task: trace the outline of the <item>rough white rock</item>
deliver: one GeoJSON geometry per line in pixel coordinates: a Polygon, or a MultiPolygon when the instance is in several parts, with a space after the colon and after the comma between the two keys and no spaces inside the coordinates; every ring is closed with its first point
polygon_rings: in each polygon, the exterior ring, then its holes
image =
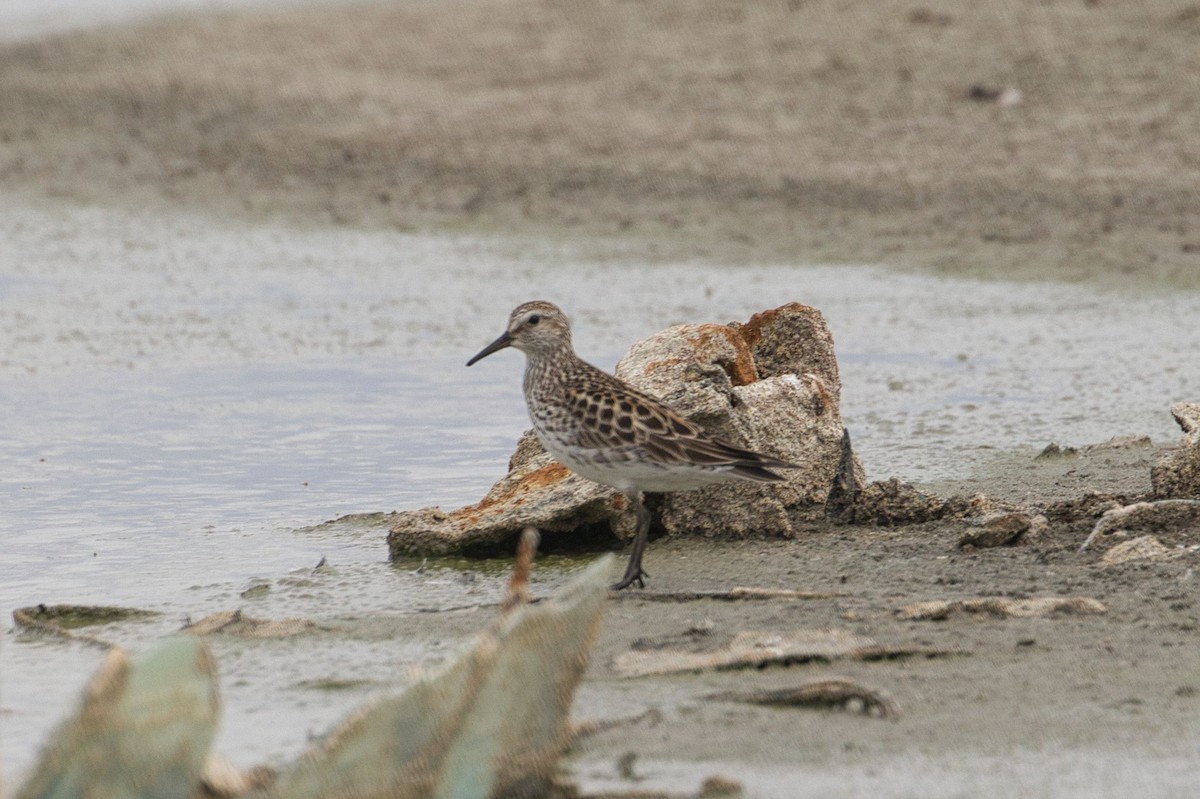
{"type": "Polygon", "coordinates": [[[1166,547],[1154,535],[1144,535],[1115,545],[1108,550],[1100,560],[1101,566],[1110,567],[1133,561],[1157,561],[1172,560],[1180,557],[1184,554],[1182,550],[1177,550],[1166,547]]]}
{"type": "Polygon", "coordinates": [[[1114,541],[1127,539],[1132,533],[1152,533],[1192,539],[1200,537],[1200,500],[1169,499],[1150,502],[1139,502],[1106,511],[1096,523],[1088,537],[1078,551],[1083,552],[1094,543],[1110,544],[1114,541]]]}

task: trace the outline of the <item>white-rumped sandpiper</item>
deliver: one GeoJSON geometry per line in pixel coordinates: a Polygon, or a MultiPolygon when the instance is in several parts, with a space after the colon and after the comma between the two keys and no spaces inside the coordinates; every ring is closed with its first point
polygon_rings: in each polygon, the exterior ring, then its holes
{"type": "Polygon", "coordinates": [[[542,300],[520,304],[510,315],[506,331],[467,362],[467,367],[497,351],[511,346],[525,353],[524,395],[534,431],[545,449],[568,469],[584,477],[622,491],[638,513],[638,525],[627,569],[613,588],[619,590],[636,583],[642,588],[647,575],[640,567],[650,524],[650,515],[643,503],[643,492],[671,492],[688,490],[731,480],[774,482],[786,479],[771,469],[792,468],[796,465],[713,438],[661,402],[580,359],[574,352],[568,320],[558,307],[542,300]]]}

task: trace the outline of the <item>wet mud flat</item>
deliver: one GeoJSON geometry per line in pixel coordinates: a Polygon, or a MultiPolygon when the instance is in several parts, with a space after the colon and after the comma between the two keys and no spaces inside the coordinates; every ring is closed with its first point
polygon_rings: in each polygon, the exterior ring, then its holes
{"type": "Polygon", "coordinates": [[[646,765],[632,769],[674,793],[696,788],[701,776],[728,772],[752,788],[748,795],[803,795],[808,786],[822,786],[811,795],[863,796],[865,775],[889,775],[868,794],[897,797],[933,788],[935,773],[945,795],[1001,794],[1015,783],[1052,796],[1082,785],[1087,793],[1115,796],[1144,785],[1178,791],[1187,781],[1198,740],[1194,722],[1197,674],[1189,653],[1197,630],[1187,565],[1127,567],[1121,575],[1031,551],[1009,550],[963,555],[954,551],[959,530],[926,526],[902,532],[817,535],[798,545],[679,547],[651,551],[710,581],[718,570],[759,586],[775,576],[762,562],[790,563],[778,582],[812,588],[832,582],[821,566],[835,566],[837,599],[664,603],[627,598],[609,608],[593,667],[577,704],[579,717],[617,703],[657,707],[662,714],[587,741],[574,764],[575,773],[602,775],[615,784],[621,758],[633,751],[646,765]],[[745,630],[784,631],[814,627],[853,630],[906,655],[867,660],[849,658],[680,676],[618,681],[602,663],[630,648],[710,650],[745,630]],[[902,620],[896,614],[909,603],[948,597],[1047,595],[1062,591],[1104,599],[1106,613],[1025,619],[960,613],[939,621],[902,620]],[[895,721],[841,710],[749,706],[706,698],[722,691],[787,688],[839,676],[890,696],[899,710],[895,721]],[[692,783],[658,763],[691,764],[692,783]]]}
{"type": "MultiPolygon", "coordinates": [[[[716,542],[693,539],[662,540],[647,553],[651,593],[696,594],[694,601],[651,601],[632,593],[611,603],[578,711],[584,717],[614,701],[656,707],[662,715],[596,737],[580,755],[576,770],[618,785],[617,762],[630,751],[646,763],[632,768],[652,785],[678,793],[684,778],[679,761],[691,763],[692,774],[725,773],[745,782],[749,795],[907,796],[914,792],[940,796],[1003,795],[1018,789],[1044,795],[1118,796],[1138,789],[1161,795],[1184,795],[1200,737],[1195,717],[1200,699],[1200,668],[1190,654],[1200,633],[1200,610],[1196,603],[1197,536],[1171,560],[1103,565],[1101,551],[1078,552],[1093,525],[1083,517],[1030,543],[979,549],[960,546],[969,524],[945,521],[895,528],[816,525],[791,541],[716,542]],[[754,667],[622,680],[612,666],[625,652],[712,652],[744,631],[786,632],[827,628],[867,636],[892,653],[855,658],[806,659],[754,667]],[[840,676],[892,698],[898,711],[893,720],[849,710],[751,706],[708,698],[725,691],[783,689],[840,676]],[[734,584],[812,592],[813,598],[728,601],[700,597],[714,587],[734,584]],[[913,609],[919,603],[986,598],[996,601],[971,613],[967,602],[925,616],[913,609]],[[1022,601],[1045,597],[1086,600],[1022,618],[1022,601]]],[[[1145,471],[1158,454],[1145,446],[1136,453],[1085,455],[1069,466],[1045,462],[997,476],[1002,482],[1019,475],[1029,498],[1058,502],[1066,470],[1089,470],[1112,485],[1149,489],[1145,471]]]]}

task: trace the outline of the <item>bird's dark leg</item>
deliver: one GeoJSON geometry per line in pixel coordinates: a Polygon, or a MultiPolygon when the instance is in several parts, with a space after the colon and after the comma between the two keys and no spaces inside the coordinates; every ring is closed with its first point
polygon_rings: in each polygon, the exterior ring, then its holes
{"type": "Polygon", "coordinates": [[[619,581],[611,586],[611,590],[623,590],[636,583],[639,588],[643,588],[645,584],[644,579],[650,576],[641,569],[642,558],[648,536],[650,524],[650,514],[644,503],[643,497],[640,491],[632,490],[626,492],[626,496],[637,511],[637,530],[630,556],[624,575],[619,581]]]}

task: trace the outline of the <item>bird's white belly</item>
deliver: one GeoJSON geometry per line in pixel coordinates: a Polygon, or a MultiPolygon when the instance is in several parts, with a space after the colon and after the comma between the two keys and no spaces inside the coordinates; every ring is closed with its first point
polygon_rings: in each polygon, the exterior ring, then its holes
{"type": "Polygon", "coordinates": [[[700,466],[685,464],[659,464],[645,457],[635,447],[601,451],[591,448],[573,447],[539,433],[538,437],[546,450],[571,471],[595,482],[627,491],[631,489],[646,492],[669,492],[691,490],[715,483],[728,481],[732,477],[727,468],[700,466]]]}

